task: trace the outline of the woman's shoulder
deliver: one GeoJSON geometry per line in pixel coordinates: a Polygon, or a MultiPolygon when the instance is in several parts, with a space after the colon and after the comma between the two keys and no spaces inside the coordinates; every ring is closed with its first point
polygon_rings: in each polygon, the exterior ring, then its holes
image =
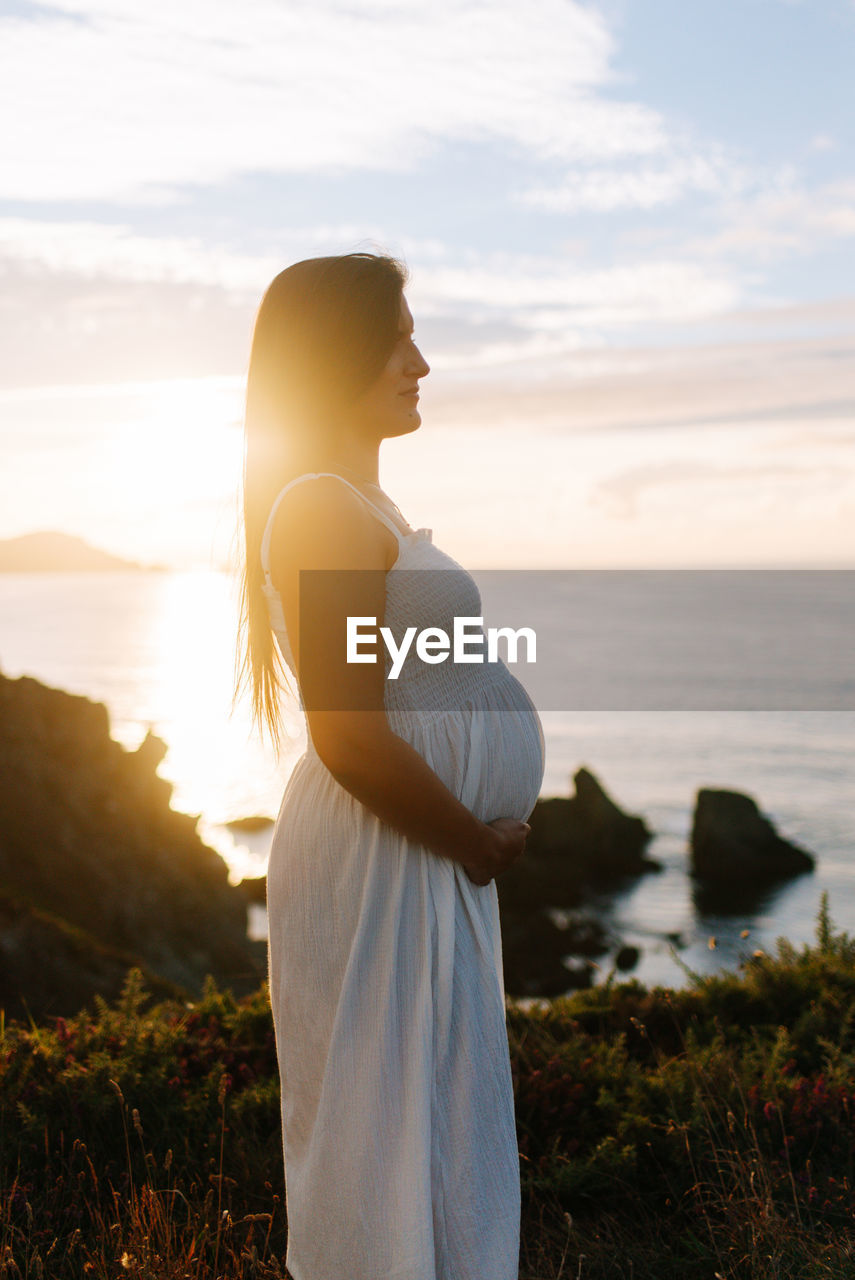
{"type": "Polygon", "coordinates": [[[333,473],[304,473],[286,484],[274,500],[274,519],[280,527],[292,522],[301,525],[325,519],[358,518],[366,514],[360,497],[347,482],[333,473]]]}
{"type": "Polygon", "coordinates": [[[325,566],[378,568],[384,566],[386,555],[385,543],[389,536],[372,516],[365,503],[349,485],[334,474],[308,473],[280,492],[273,517],[270,542],[271,572],[275,575],[276,566],[287,567],[325,566]]]}
{"type": "Polygon", "coordinates": [[[331,501],[357,501],[357,496],[349,482],[334,472],[305,472],[289,480],[277,494],[275,501],[279,503],[287,502],[292,505],[301,501],[313,503],[331,501]]]}

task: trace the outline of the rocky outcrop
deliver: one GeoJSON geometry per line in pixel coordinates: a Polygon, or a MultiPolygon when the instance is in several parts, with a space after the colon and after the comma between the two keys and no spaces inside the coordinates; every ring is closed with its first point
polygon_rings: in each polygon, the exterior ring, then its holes
{"type": "Polygon", "coordinates": [[[697,792],[690,839],[692,874],[700,880],[719,888],[761,887],[814,869],[815,859],[810,853],[780,836],[769,819],[762,815],[755,801],[748,795],[735,791],[703,788],[697,792]]]}
{"type": "MultiPolygon", "coordinates": [[[[525,914],[506,908],[501,913],[502,945],[505,988],[508,994],[517,997],[556,997],[575,989],[591,986],[596,965],[593,957],[604,957],[611,949],[612,943],[601,923],[594,918],[580,915],[565,924],[558,924],[545,909],[539,909],[525,914]]],[[[497,881],[501,896],[501,876],[497,881]]]]}
{"type": "MultiPolygon", "coordinates": [[[[139,957],[105,945],[82,930],[59,918],[33,908],[30,904],[0,892],[0,1004],[7,1018],[40,1019],[47,1015],[73,1012],[92,1002],[95,992],[111,1003],[122,994],[129,968],[140,968],[139,957]]],[[[157,999],[180,996],[180,989],[149,971],[142,970],[146,986],[157,999]]]]}
{"type": "MultiPolygon", "coordinates": [[[[110,738],[107,709],[101,704],[45,686],[27,676],[14,681],[0,675],[0,892],[19,901],[40,922],[32,927],[44,934],[46,918],[77,931],[78,954],[92,946],[103,950],[88,984],[81,969],[80,983],[94,994],[105,971],[98,966],[112,953],[187,991],[199,992],[207,974],[239,991],[256,988],[264,972],[263,949],[246,939],[246,902],[228,882],[227,868],[218,854],[203,844],[196,831],[196,818],[170,809],[171,786],[155,772],[167,748],[152,734],[132,753],[110,738]]],[[[5,926],[0,923],[0,1003],[25,999],[21,936],[9,927],[7,909],[5,926]],[[2,963],[17,948],[15,966],[2,963]]],[[[66,977],[57,975],[54,1013],[74,1012],[59,996],[66,977]]],[[[68,951],[64,963],[74,964],[68,951]]]]}
{"type": "Polygon", "coordinates": [[[257,815],[251,815],[245,817],[234,819],[224,824],[230,831],[240,834],[255,834],[267,830],[275,825],[275,820],[267,816],[257,815]]]}
{"type": "Polygon", "coordinates": [[[262,906],[266,906],[266,875],[249,877],[241,881],[238,888],[245,898],[248,904],[262,906]]]}
{"type": "Polygon", "coordinates": [[[643,818],[623,812],[588,769],[582,767],[574,774],[575,796],[539,799],[529,821],[531,829],[524,856],[497,879],[502,926],[506,990],[512,995],[557,996],[574,987],[591,985],[594,957],[605,957],[615,944],[593,916],[577,916],[561,926],[549,914],[552,909],[578,908],[584,902],[587,889],[613,886],[643,872],[660,869],[660,864],[644,855],[652,834],[643,818]]]}
{"type": "Polygon", "coordinates": [[[540,801],[530,821],[532,830],[527,846],[536,858],[560,858],[571,865],[584,883],[605,884],[646,871],[659,869],[659,864],[644,855],[652,833],[642,817],[625,813],[608,795],[596,777],[584,766],[573,775],[575,795],[569,799],[553,798],[540,801]]]}
{"type": "Polygon", "coordinates": [[[526,856],[508,870],[498,881],[501,905],[506,912],[532,911],[546,907],[574,907],[580,903],[587,887],[607,887],[643,872],[662,869],[659,863],[645,856],[645,849],[653,835],[642,817],[627,814],[610,798],[594,775],[587,768],[581,768],[574,774],[575,796],[539,799],[529,821],[532,830],[527,841],[526,856]]]}

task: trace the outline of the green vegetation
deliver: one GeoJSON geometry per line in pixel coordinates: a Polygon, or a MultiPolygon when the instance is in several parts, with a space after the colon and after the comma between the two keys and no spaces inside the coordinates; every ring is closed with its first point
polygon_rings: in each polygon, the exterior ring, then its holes
{"type": "MultiPolygon", "coordinates": [[[[815,945],[798,951],[782,938],[775,956],[755,953],[736,974],[704,978],[679,991],[614,981],[530,1011],[512,1005],[508,1017],[523,1171],[523,1280],[816,1280],[854,1275],[855,941],[833,930],[824,899],[815,945]]],[[[49,1025],[0,1024],[0,1277],[140,1277],[149,1280],[284,1277],[285,1222],[275,1048],[265,989],[239,1001],[209,983],[199,1003],[155,1002],[132,972],[120,1001],[49,1025]]]]}

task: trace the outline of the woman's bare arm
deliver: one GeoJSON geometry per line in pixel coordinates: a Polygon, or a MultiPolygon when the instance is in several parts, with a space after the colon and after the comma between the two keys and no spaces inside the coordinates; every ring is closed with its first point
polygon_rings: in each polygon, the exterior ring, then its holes
{"type": "Polygon", "coordinates": [[[395,553],[393,535],[367,511],[359,499],[334,479],[321,477],[298,485],[282,502],[275,521],[271,551],[271,576],[280,594],[311,736],[320,758],[339,783],[382,820],[414,842],[462,864],[475,883],[486,884],[523,852],[528,825],[511,818],[499,818],[493,823],[482,823],[459,801],[415,749],[390,728],[384,707],[384,662],[379,648],[376,663],[346,663],[345,621],[348,616],[375,617],[377,629],[383,623],[386,567],[395,553]]]}

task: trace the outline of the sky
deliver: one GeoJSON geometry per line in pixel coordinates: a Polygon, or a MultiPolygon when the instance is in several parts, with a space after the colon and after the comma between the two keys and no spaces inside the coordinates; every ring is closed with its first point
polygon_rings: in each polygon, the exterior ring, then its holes
{"type": "Polygon", "coordinates": [[[423,387],[420,432],[382,446],[381,481],[414,525],[431,525],[437,543],[473,567],[814,566],[855,565],[855,0],[431,0],[244,0],[240,7],[189,0],[0,0],[0,539],[39,529],[60,529],[137,560],[182,568],[235,563],[244,379],[255,312],[267,282],[290,261],[319,254],[381,248],[407,261],[417,341],[433,368],[423,387]]]}

